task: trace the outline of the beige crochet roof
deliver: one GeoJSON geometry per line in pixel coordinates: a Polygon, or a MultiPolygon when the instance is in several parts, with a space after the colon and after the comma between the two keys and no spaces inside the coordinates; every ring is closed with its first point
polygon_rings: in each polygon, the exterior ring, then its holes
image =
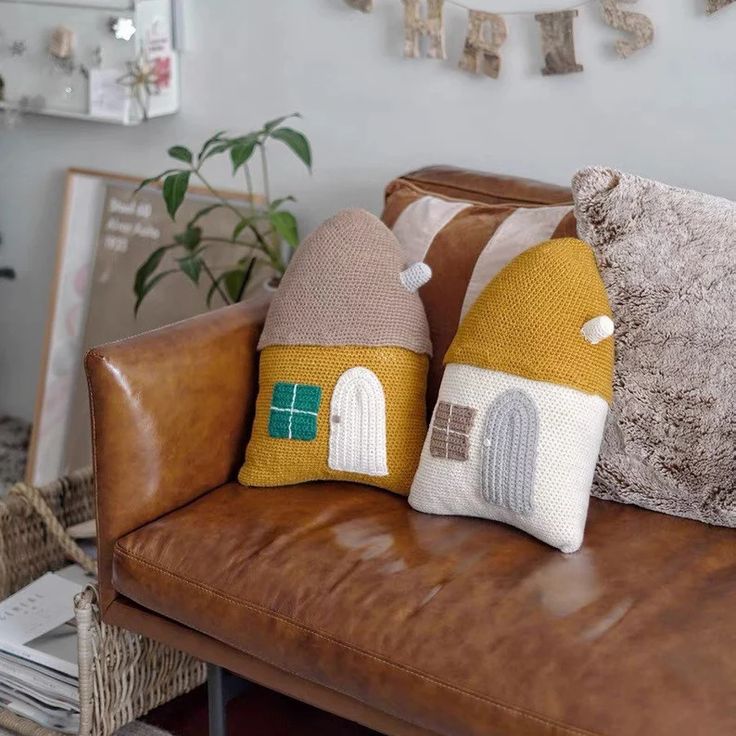
{"type": "Polygon", "coordinates": [[[405,266],[398,241],[391,231],[374,215],[359,209],[348,209],[340,212],[317,228],[296,251],[271,305],[259,343],[259,349],[272,345],[331,345],[398,346],[420,353],[432,354],[426,315],[419,296],[404,287],[399,277],[405,266]]]}

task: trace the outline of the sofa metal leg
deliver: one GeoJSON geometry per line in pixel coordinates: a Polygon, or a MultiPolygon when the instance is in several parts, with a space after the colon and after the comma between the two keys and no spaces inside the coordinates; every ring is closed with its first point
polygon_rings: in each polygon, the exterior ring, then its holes
{"type": "Polygon", "coordinates": [[[227,705],[229,701],[248,689],[250,685],[249,681],[244,680],[216,665],[208,664],[207,669],[209,724],[209,736],[227,736],[227,705]]]}
{"type": "Polygon", "coordinates": [[[207,672],[208,692],[209,736],[227,736],[227,724],[225,696],[223,682],[225,672],[219,667],[214,665],[208,664],[207,672]]]}

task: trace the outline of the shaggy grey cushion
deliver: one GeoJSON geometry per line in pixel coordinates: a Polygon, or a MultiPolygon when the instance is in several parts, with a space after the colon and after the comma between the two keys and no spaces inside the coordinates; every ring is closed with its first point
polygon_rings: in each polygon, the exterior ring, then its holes
{"type": "Polygon", "coordinates": [[[736,203],[704,194],[678,189],[607,168],[587,168],[575,174],[573,185],[579,234],[595,247],[616,321],[616,367],[613,415],[599,462],[594,495],[724,526],[736,527],[736,203]]]}

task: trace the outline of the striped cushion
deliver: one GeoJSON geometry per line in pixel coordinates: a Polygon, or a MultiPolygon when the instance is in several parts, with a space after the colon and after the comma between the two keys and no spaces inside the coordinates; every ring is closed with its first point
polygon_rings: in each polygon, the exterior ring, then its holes
{"type": "Polygon", "coordinates": [[[443,358],[457,330],[459,322],[487,283],[503,266],[520,253],[542,241],[559,237],[576,237],[576,228],[572,203],[548,206],[528,203],[507,202],[492,204],[452,198],[437,193],[406,179],[398,179],[388,186],[383,219],[393,231],[404,248],[407,263],[424,260],[433,270],[433,279],[418,291],[426,308],[434,351],[428,379],[428,409],[432,411],[444,370],[443,358]]]}

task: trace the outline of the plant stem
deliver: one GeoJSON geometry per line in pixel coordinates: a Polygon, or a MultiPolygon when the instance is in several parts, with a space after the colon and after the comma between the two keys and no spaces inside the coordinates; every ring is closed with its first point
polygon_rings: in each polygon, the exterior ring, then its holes
{"type": "Polygon", "coordinates": [[[251,276],[253,269],[255,265],[256,259],[252,258],[247,269],[244,274],[243,281],[238,293],[236,300],[237,303],[241,301],[246,288],[251,276]]]}
{"type": "MultiPolygon", "coordinates": [[[[259,145],[262,168],[263,184],[268,207],[270,208],[271,204],[270,185],[269,169],[264,139],[259,145]]],[[[272,231],[272,246],[276,255],[275,261],[277,264],[277,272],[283,274],[287,265],[283,262],[282,251],[282,241],[278,234],[272,231]]]]}
{"type": "Polygon", "coordinates": [[[259,144],[262,169],[264,191],[269,207],[271,202],[270,190],[270,186],[268,166],[265,148],[265,141],[259,144]]]}
{"type": "MultiPolygon", "coordinates": [[[[247,226],[251,231],[260,245],[264,252],[268,257],[272,265],[277,272],[284,273],[285,265],[279,254],[272,253],[268,243],[264,239],[255,226],[249,223],[247,226]]],[[[213,187],[202,174],[198,167],[193,170],[203,184],[225,207],[229,209],[241,220],[246,219],[240,211],[235,207],[218,192],[213,187]]],[[[237,242],[232,240],[226,242],[237,242]]]]}
{"type": "Polygon", "coordinates": [[[230,305],[232,303],[222,289],[219,284],[219,283],[207,264],[204,260],[201,260],[203,269],[211,280],[216,290],[220,295],[226,305],[230,305]]]}
{"type": "Polygon", "coordinates": [[[256,210],[254,196],[254,191],[252,178],[248,163],[246,162],[243,166],[244,173],[246,181],[247,190],[250,202],[250,207],[252,215],[256,215],[256,210]]]}
{"type": "Polygon", "coordinates": [[[223,204],[223,206],[232,211],[237,216],[239,220],[245,219],[242,212],[233,205],[218,192],[214,188],[205,178],[198,167],[193,170],[203,184],[210,192],[214,196],[223,204]]]}
{"type": "Polygon", "coordinates": [[[232,238],[203,235],[202,238],[202,242],[213,242],[224,243],[253,249],[256,246],[252,243],[244,242],[236,239],[234,241],[232,238]]]}

